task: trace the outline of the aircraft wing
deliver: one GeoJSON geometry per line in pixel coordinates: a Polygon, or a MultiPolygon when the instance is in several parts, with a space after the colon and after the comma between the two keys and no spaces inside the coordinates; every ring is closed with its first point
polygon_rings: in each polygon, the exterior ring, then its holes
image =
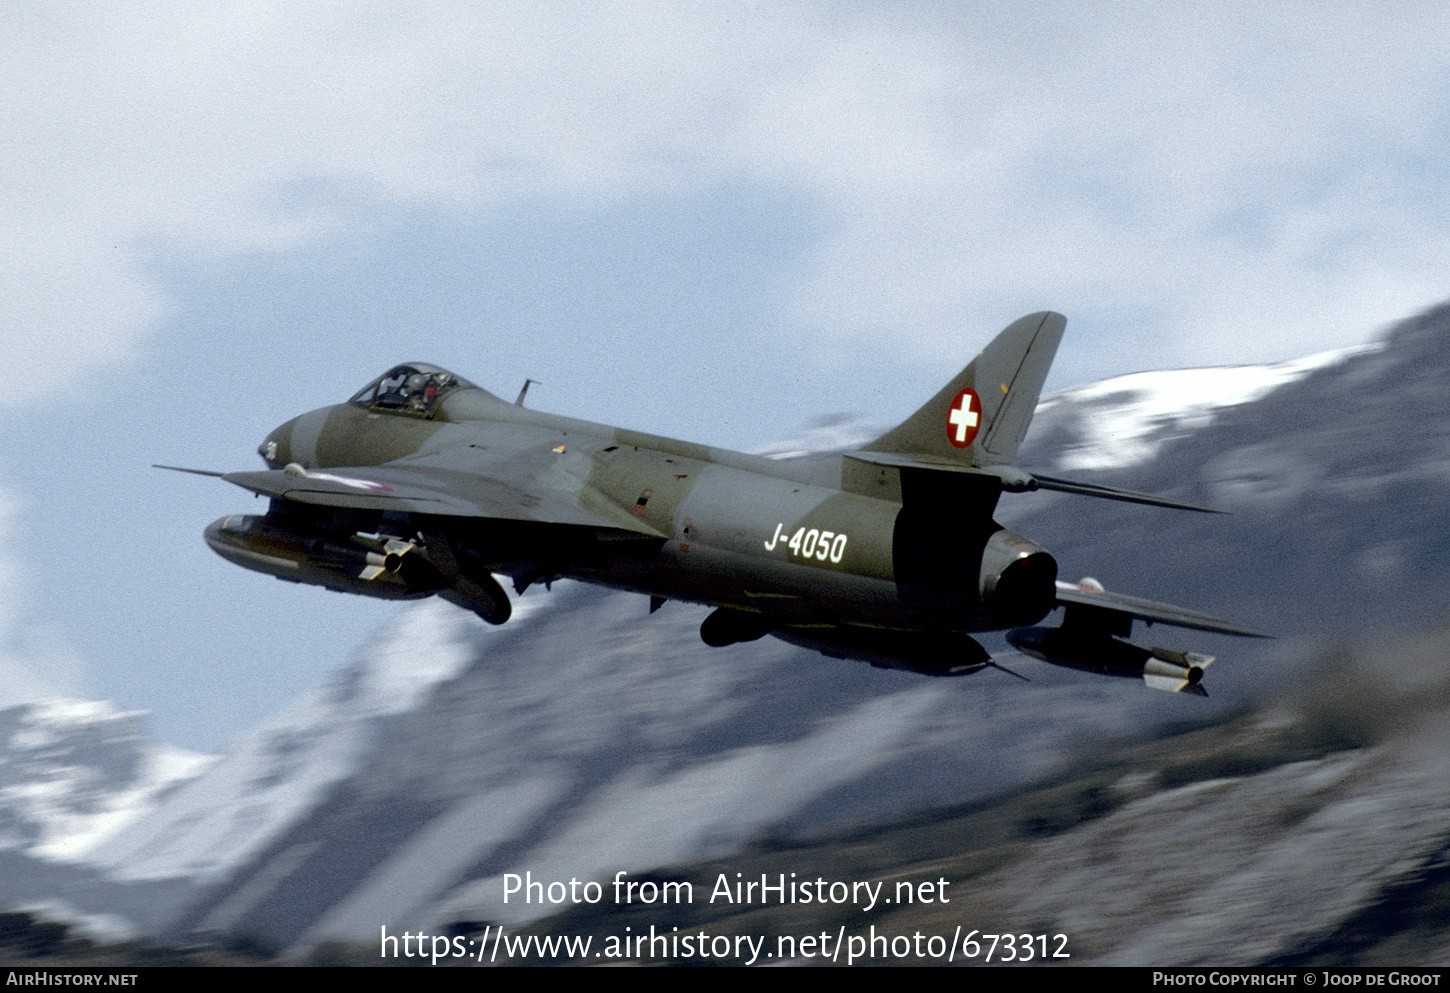
{"type": "Polygon", "coordinates": [[[235,472],[223,475],[222,479],[259,494],[309,505],[444,516],[538,522],[622,531],[655,538],[667,537],[564,472],[553,472],[553,466],[503,463],[484,467],[444,466],[434,460],[411,458],[379,466],[304,470],[295,465],[283,470],[235,472]]]}
{"type": "Polygon", "coordinates": [[[1272,636],[1208,615],[1176,606],[1081,585],[1057,581],[1056,602],[1068,610],[1064,628],[1085,622],[1110,627],[1120,623],[1130,625],[1133,619],[1187,628],[1247,637],[1267,638],[1272,636]]]}

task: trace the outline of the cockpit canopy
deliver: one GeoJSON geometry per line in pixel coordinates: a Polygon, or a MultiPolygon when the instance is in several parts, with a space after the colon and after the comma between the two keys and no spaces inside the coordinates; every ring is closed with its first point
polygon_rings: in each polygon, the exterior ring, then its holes
{"type": "Polygon", "coordinates": [[[439,367],[421,363],[410,363],[394,367],[351,398],[350,403],[373,409],[401,412],[430,417],[434,414],[440,402],[449,394],[461,389],[475,389],[475,385],[439,367]]]}

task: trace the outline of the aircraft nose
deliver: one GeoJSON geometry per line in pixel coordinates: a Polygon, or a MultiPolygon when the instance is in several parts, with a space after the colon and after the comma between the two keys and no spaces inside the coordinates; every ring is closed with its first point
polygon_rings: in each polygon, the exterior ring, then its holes
{"type": "Polygon", "coordinates": [[[273,430],[258,447],[257,452],[270,469],[280,468],[292,461],[291,444],[292,427],[295,422],[295,418],[273,430]]]}
{"type": "Polygon", "coordinates": [[[333,408],[321,408],[291,419],[271,432],[258,447],[258,452],[271,469],[283,468],[292,461],[310,469],[318,464],[318,448],[333,408]]]}

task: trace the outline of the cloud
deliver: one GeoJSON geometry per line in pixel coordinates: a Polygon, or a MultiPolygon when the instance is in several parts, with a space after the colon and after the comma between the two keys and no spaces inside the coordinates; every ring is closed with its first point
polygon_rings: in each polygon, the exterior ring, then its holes
{"type": "Polygon", "coordinates": [[[1087,313],[1168,361],[1214,361],[1269,358],[1359,338],[1372,326],[1443,296],[1448,213],[1441,204],[1450,16],[1421,7],[1402,17],[1380,5],[1063,5],[944,7],[624,4],[544,9],[513,5],[237,3],[211,8],[71,2],[12,10],[0,53],[0,157],[9,190],[0,214],[0,339],[10,372],[5,402],[24,402],[62,367],[72,377],[128,360],[168,303],[143,270],[150,252],[199,254],[287,248],[346,234],[344,219],[294,192],[319,179],[380,201],[416,200],[482,217],[492,207],[545,198],[588,206],[626,196],[678,196],[739,176],[787,184],[817,198],[834,221],[828,235],[800,261],[783,327],[838,345],[868,334],[926,354],[950,331],[1030,305],[1087,313]]]}
{"type": "Polygon", "coordinates": [[[1386,321],[1445,296],[1446,208],[1419,174],[1444,138],[1446,62],[1439,46],[1414,42],[1421,33],[1444,40],[1447,21],[1381,19],[1368,7],[1196,9],[1157,5],[1082,12],[1047,7],[1025,33],[965,18],[936,33],[881,38],[869,24],[813,53],[771,99],[761,99],[737,146],[756,148],[806,181],[832,189],[843,218],[830,242],[808,261],[798,316],[837,340],[915,327],[917,341],[946,340],[953,319],[1018,302],[1149,315],[1159,361],[1222,362],[1225,339],[1237,360],[1262,359],[1356,339],[1386,321]]]}
{"type": "MultiPolygon", "coordinates": [[[[85,697],[92,686],[78,655],[57,628],[34,622],[27,614],[23,566],[0,556],[0,708],[56,697],[85,697]]],[[[0,540],[11,535],[21,507],[12,496],[0,489],[0,540]]]]}

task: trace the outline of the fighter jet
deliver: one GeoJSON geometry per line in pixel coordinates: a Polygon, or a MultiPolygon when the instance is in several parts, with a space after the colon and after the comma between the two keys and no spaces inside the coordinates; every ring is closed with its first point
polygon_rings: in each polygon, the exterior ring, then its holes
{"type": "Polygon", "coordinates": [[[1065,584],[1049,551],[992,519],[1001,495],[1042,489],[1177,509],[1209,510],[1183,501],[1029,473],[1013,465],[1066,325],[1064,316],[1046,311],[1016,320],[910,418],[858,451],[780,461],[544,413],[523,406],[528,384],[512,404],[439,367],[415,362],[393,367],[346,402],[300,415],[270,432],[258,450],[268,470],[210,474],[270,499],[267,514],[223,516],[204,531],[208,546],[230,562],[282,579],[391,600],[441,596],[493,624],[504,624],[512,609],[501,576],[520,594],[533,584],[568,578],[647,595],[652,613],[670,599],[714,607],[699,629],[705,644],[721,647],[771,636],[833,656],[933,676],[962,676],[998,664],[971,634],[1002,630],[1019,652],[1068,668],[1143,680],[1154,688],[1200,694],[1209,656],[1129,643],[1134,620],[1253,637],[1260,633],[1198,612],[1106,591],[1093,580],[1065,584]],[[1064,616],[1059,627],[1035,626],[1060,608],[1064,616]]]}

